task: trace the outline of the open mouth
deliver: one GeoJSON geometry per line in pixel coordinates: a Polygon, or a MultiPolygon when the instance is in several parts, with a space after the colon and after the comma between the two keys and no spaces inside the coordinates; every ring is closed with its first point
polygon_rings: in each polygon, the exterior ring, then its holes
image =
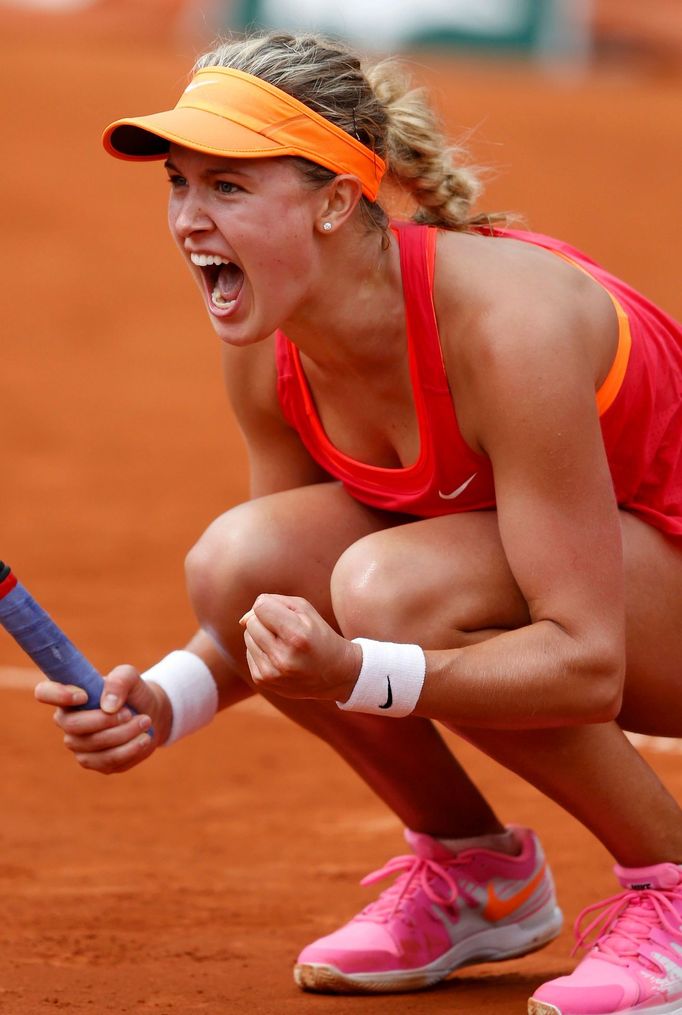
{"type": "Polygon", "coordinates": [[[211,310],[224,311],[229,310],[235,305],[243,286],[244,276],[242,269],[236,264],[218,255],[191,253],[190,257],[193,264],[201,269],[211,310]]]}

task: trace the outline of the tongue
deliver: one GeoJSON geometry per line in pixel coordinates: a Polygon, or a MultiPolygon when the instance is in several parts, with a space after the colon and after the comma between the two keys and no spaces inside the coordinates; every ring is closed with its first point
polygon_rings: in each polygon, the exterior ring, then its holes
{"type": "Polygon", "coordinates": [[[221,266],[216,281],[216,285],[221,295],[225,301],[230,301],[235,299],[239,293],[243,283],[243,272],[234,264],[221,266]]]}

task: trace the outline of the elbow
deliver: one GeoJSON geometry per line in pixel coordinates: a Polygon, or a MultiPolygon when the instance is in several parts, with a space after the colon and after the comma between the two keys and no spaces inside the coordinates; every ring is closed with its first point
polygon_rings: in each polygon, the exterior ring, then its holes
{"type": "Polygon", "coordinates": [[[621,711],[625,679],[625,661],[624,652],[606,651],[591,656],[585,667],[581,667],[583,692],[580,707],[581,715],[580,722],[587,724],[605,723],[615,720],[621,711]]]}

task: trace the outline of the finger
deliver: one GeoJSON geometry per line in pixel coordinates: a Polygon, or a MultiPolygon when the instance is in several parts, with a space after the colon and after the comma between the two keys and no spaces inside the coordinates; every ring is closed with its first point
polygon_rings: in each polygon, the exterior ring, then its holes
{"type": "Polygon", "coordinates": [[[254,608],[264,602],[277,603],[293,612],[297,612],[311,606],[309,601],[301,597],[272,593],[263,593],[257,597],[254,604],[254,608]]]}
{"type": "Polygon", "coordinates": [[[258,598],[253,608],[253,619],[249,620],[246,628],[251,628],[256,621],[279,638],[287,638],[291,632],[299,628],[302,615],[299,609],[295,609],[280,600],[285,597],[263,596],[258,598]]]}
{"type": "Polygon", "coordinates": [[[272,673],[273,668],[273,664],[269,654],[259,643],[255,641],[249,631],[245,631],[244,638],[247,651],[256,667],[260,678],[264,677],[268,673],[272,673]]]}
{"type": "Polygon", "coordinates": [[[270,653],[275,645],[278,638],[278,632],[265,625],[258,616],[254,613],[245,628],[244,633],[245,639],[247,634],[256,645],[265,653],[270,653]]]}
{"type": "Polygon", "coordinates": [[[299,597],[285,596],[277,594],[261,594],[256,599],[253,605],[251,612],[261,617],[266,616],[282,616],[288,613],[295,613],[300,611],[307,605],[307,601],[299,597]]]}
{"type": "Polygon", "coordinates": [[[254,608],[256,604],[262,605],[270,601],[277,602],[290,609],[300,608],[301,605],[308,602],[298,597],[285,596],[278,594],[260,594],[257,598],[254,606],[245,613],[239,620],[240,626],[246,626],[248,622],[254,615],[254,608]]]}
{"type": "Polygon", "coordinates": [[[261,683],[263,679],[261,671],[250,651],[247,648],[246,657],[247,664],[253,685],[257,686],[261,683]]]}
{"type": "Polygon", "coordinates": [[[286,617],[291,611],[273,596],[259,596],[250,612],[245,626],[246,630],[257,630],[265,628],[277,635],[282,628],[286,617]]]}
{"type": "Polygon", "coordinates": [[[114,668],[105,678],[105,684],[102,694],[100,703],[102,711],[112,714],[121,709],[134,685],[139,678],[139,673],[132,666],[122,665],[114,668]]]}
{"type": "Polygon", "coordinates": [[[85,704],[88,698],[86,691],[73,685],[66,685],[50,681],[42,681],[34,687],[34,696],[39,702],[64,708],[85,704]]]}
{"type": "Polygon", "coordinates": [[[106,729],[118,726],[130,720],[132,715],[129,709],[125,708],[113,715],[109,715],[97,709],[75,712],[68,710],[57,709],[53,719],[59,727],[66,733],[77,736],[89,736],[106,729]]]}
{"type": "Polygon", "coordinates": [[[155,694],[154,685],[141,677],[137,669],[128,665],[123,665],[115,668],[105,679],[105,686],[102,699],[102,706],[106,712],[114,711],[114,702],[121,708],[126,704],[139,713],[154,715],[159,706],[158,689],[155,694]]]}
{"type": "Polygon", "coordinates": [[[68,733],[64,735],[64,745],[74,753],[97,753],[126,744],[148,730],[152,724],[149,716],[132,716],[128,721],[90,735],[76,735],[68,733]]]}
{"type": "Polygon", "coordinates": [[[98,752],[75,753],[76,760],[84,769],[98,772],[102,774],[111,774],[124,772],[142,761],[154,751],[154,742],[146,733],[142,733],[124,745],[98,752]]]}

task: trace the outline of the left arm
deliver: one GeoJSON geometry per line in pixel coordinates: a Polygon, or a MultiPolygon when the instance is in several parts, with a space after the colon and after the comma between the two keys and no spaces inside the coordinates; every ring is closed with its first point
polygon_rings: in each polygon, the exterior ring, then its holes
{"type": "Polygon", "coordinates": [[[428,675],[416,712],[447,721],[492,728],[530,728],[598,722],[613,718],[619,710],[624,673],[624,602],[620,524],[595,404],[594,381],[587,358],[572,339],[571,324],[550,320],[528,325],[523,335],[507,332],[501,343],[480,335],[473,345],[479,365],[467,373],[469,418],[478,443],[493,463],[500,537],[511,571],[528,605],[531,624],[462,649],[427,653],[428,675]]]}

